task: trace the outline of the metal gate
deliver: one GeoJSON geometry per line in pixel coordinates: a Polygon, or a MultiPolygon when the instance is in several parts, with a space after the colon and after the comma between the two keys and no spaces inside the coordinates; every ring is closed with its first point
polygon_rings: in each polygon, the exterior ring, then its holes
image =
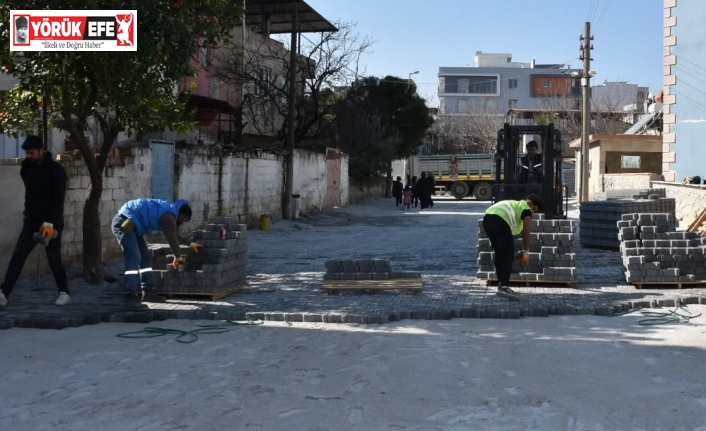
{"type": "Polygon", "coordinates": [[[152,154],[152,198],[171,200],[175,199],[174,185],[175,171],[174,161],[175,157],[175,145],[173,141],[150,140],[149,143],[152,154]]]}
{"type": "Polygon", "coordinates": [[[325,204],[326,208],[339,207],[341,206],[341,192],[340,187],[341,165],[341,152],[335,149],[327,148],[326,154],[327,183],[325,204]]]}

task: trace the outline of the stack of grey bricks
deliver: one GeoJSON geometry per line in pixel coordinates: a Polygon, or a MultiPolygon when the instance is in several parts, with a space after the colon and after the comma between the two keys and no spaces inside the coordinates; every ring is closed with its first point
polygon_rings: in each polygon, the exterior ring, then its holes
{"type": "Polygon", "coordinates": [[[417,279],[421,278],[421,273],[417,271],[396,271],[392,270],[390,261],[386,259],[350,259],[346,260],[330,260],[325,262],[326,272],[324,275],[324,280],[380,280],[403,279],[417,279]]]}
{"type": "Polygon", "coordinates": [[[579,225],[579,241],[582,246],[589,248],[601,248],[618,250],[620,246],[616,224],[624,214],[643,213],[664,213],[674,215],[676,206],[674,198],[666,198],[666,189],[647,189],[636,194],[630,199],[621,199],[598,201],[589,201],[581,203],[579,225]]]}
{"type": "Polygon", "coordinates": [[[625,268],[626,282],[631,283],[663,283],[667,284],[685,282],[706,281],[706,239],[693,232],[676,231],[676,220],[672,214],[654,213],[623,214],[621,221],[617,221],[618,234],[621,256],[625,268]]]}
{"type": "Polygon", "coordinates": [[[227,217],[216,217],[202,230],[193,231],[192,241],[201,244],[204,248],[198,253],[194,253],[190,248],[182,246],[183,254],[187,256],[187,263],[183,272],[175,269],[171,263],[173,259],[170,248],[166,245],[153,249],[153,273],[155,288],[158,293],[211,294],[216,294],[242,287],[246,283],[248,246],[247,239],[247,225],[238,223],[235,218],[227,217]],[[220,239],[220,226],[226,226],[226,239],[220,239]]]}
{"type": "MultiPolygon", "coordinates": [[[[576,229],[575,222],[571,220],[552,220],[544,219],[544,214],[534,214],[531,224],[531,237],[529,257],[529,263],[525,265],[515,262],[513,266],[512,281],[526,281],[573,282],[577,280],[576,267],[576,257],[573,248],[576,229]]],[[[484,280],[497,280],[494,264],[494,254],[490,241],[485,233],[481,218],[478,222],[479,231],[477,248],[478,256],[478,267],[477,278],[484,280]]],[[[515,238],[515,250],[520,252],[523,248],[522,238],[515,238]]]]}

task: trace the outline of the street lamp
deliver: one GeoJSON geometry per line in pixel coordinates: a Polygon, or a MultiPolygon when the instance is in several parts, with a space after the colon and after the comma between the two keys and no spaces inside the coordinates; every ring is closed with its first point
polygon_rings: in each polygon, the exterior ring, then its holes
{"type": "Polygon", "coordinates": [[[412,80],[411,77],[412,75],[420,73],[418,72],[420,71],[415,71],[408,74],[408,81],[410,84],[412,80]]]}

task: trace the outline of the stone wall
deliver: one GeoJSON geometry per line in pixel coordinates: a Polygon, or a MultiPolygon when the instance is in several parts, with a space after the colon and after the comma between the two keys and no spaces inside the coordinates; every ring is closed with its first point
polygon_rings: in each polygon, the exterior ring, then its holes
{"type": "MultiPolygon", "coordinates": [[[[184,225],[181,230],[187,232],[196,230],[215,217],[234,217],[238,222],[256,226],[264,213],[276,219],[282,218],[282,194],[284,187],[284,156],[259,151],[222,155],[215,148],[190,147],[176,149],[175,162],[175,197],[189,200],[193,210],[192,221],[184,225]]],[[[104,257],[108,258],[120,255],[119,247],[111,231],[111,220],[119,208],[128,200],[152,195],[152,154],[150,148],[137,146],[113,150],[105,171],[100,209],[101,231],[104,257]]],[[[80,261],[82,253],[82,231],[83,207],[90,182],[84,161],[61,155],[61,162],[66,168],[68,181],[65,204],[65,228],[63,234],[62,253],[66,262],[80,261]]],[[[0,263],[5,269],[21,227],[24,198],[24,187],[19,176],[19,159],[9,159],[0,164],[0,195],[4,204],[0,211],[5,221],[5,228],[0,235],[0,263]]],[[[320,210],[325,207],[326,167],[325,155],[298,150],[295,154],[295,193],[300,193],[304,199],[300,203],[300,213],[306,213],[320,210]]],[[[348,187],[348,157],[342,159],[341,176],[336,183],[348,187]]],[[[28,260],[23,276],[34,274],[36,265],[34,260],[28,260]]],[[[341,192],[343,204],[348,203],[349,192],[343,188],[341,192]]],[[[42,271],[46,271],[46,259],[42,257],[42,271]]],[[[161,242],[160,234],[151,240],[161,242]]]]}
{"type": "Polygon", "coordinates": [[[651,182],[656,181],[663,180],[663,176],[649,173],[631,173],[629,174],[602,174],[600,177],[600,185],[599,190],[604,192],[608,190],[617,189],[647,189],[651,188],[651,182]]]}
{"type": "Polygon", "coordinates": [[[652,181],[652,188],[662,188],[666,189],[666,196],[669,198],[674,198],[676,203],[676,217],[679,223],[679,229],[686,229],[696,218],[701,211],[706,208],[706,185],[684,185],[670,182],[658,181],[652,181]]]}

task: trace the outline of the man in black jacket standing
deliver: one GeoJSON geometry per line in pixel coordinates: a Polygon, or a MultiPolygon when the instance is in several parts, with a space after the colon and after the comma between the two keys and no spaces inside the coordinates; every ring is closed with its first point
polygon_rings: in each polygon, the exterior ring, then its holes
{"type": "Polygon", "coordinates": [[[47,259],[54,276],[59,292],[55,305],[67,305],[70,301],[66,272],[61,260],[61,232],[64,226],[63,214],[66,185],[66,172],[62,165],[52,159],[51,153],[44,151],[42,140],[37,136],[29,135],[21,147],[27,154],[21,165],[20,175],[25,186],[25,202],[23,226],[6,272],[4,280],[0,288],[0,308],[5,306],[27,258],[34,247],[38,244],[37,240],[41,240],[46,246],[47,259]],[[38,233],[42,236],[35,241],[34,233],[38,233]]]}

